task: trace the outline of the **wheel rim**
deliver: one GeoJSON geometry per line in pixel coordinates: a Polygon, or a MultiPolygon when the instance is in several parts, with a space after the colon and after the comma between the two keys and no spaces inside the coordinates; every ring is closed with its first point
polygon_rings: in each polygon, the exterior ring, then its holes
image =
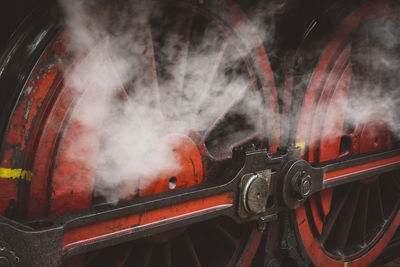
{"type": "MultiPolygon", "coordinates": [[[[393,8],[392,3],[387,1],[374,1],[357,9],[346,18],[324,50],[312,78],[305,96],[297,134],[296,144],[302,148],[302,157],[311,162],[321,162],[386,148],[391,145],[392,135],[390,128],[385,122],[376,122],[376,116],[384,117],[387,113],[382,109],[380,113],[371,115],[370,121],[353,123],[347,120],[346,107],[357,103],[351,91],[357,90],[357,80],[367,77],[365,72],[360,74],[360,64],[353,54],[357,52],[357,43],[354,39],[354,33],[367,22],[377,19],[391,17],[393,8]]],[[[303,207],[296,210],[297,229],[308,255],[315,265],[340,266],[344,263],[353,266],[365,266],[371,263],[380,253],[389,241],[400,223],[399,202],[397,198],[399,191],[393,185],[397,182],[396,173],[390,173],[377,177],[372,177],[359,182],[330,189],[312,195],[303,207]]]]}
{"type": "MultiPolygon", "coordinates": [[[[10,118],[10,125],[19,127],[9,128],[6,134],[7,144],[3,144],[3,156],[2,167],[21,168],[30,171],[23,183],[17,182],[22,189],[15,190],[10,198],[17,199],[19,217],[38,218],[86,208],[93,204],[92,194],[94,183],[96,150],[82,151],[87,163],[73,161],[61,152],[67,148],[82,135],[90,136],[93,141],[91,146],[98,147],[101,141],[101,133],[95,130],[98,126],[93,124],[83,125],[74,119],[82,113],[82,103],[95,99],[100,107],[107,99],[107,95],[97,95],[90,87],[83,92],[79,92],[63,84],[63,71],[76,60],[75,55],[65,47],[68,29],[56,35],[56,40],[48,47],[36,65],[23,90],[23,96],[17,101],[16,110],[10,118]],[[28,110],[28,117],[24,117],[28,105],[34,107],[28,110]],[[21,155],[18,160],[14,156],[17,149],[21,155]],[[29,134],[18,140],[24,131],[29,134]],[[67,178],[77,181],[68,184],[67,178]],[[54,190],[49,194],[48,188],[54,190]]],[[[258,120],[262,123],[255,131],[246,125],[234,126],[230,133],[225,130],[226,126],[231,126],[235,118],[230,115],[231,108],[241,104],[237,98],[222,115],[220,114],[210,128],[205,130],[200,142],[196,136],[189,137],[201,155],[200,166],[206,173],[205,153],[210,153],[209,161],[218,170],[222,170],[231,157],[232,148],[252,143],[262,146],[266,135],[263,114],[267,113],[273,118],[276,111],[276,98],[271,69],[261,43],[255,49],[255,57],[250,60],[246,51],[247,47],[254,48],[253,44],[242,43],[236,36],[241,34],[241,29],[246,19],[236,6],[229,4],[230,24],[237,28],[232,29],[202,6],[195,6],[184,3],[175,3],[174,7],[214,25],[222,32],[229,44],[220,48],[221,58],[216,60],[222,60],[227,48],[239,53],[249,77],[251,90],[260,93],[268,109],[260,107],[258,120]]],[[[169,264],[177,263],[177,258],[171,258],[175,250],[167,246],[179,246],[180,250],[188,248],[181,243],[197,248],[199,255],[195,257],[193,250],[187,251],[191,256],[186,259],[181,255],[183,260],[198,265],[199,261],[204,265],[233,265],[239,260],[244,266],[249,265],[262,235],[253,229],[253,223],[239,226],[223,218],[210,222],[194,225],[180,231],[162,244],[154,244],[150,241],[143,240],[126,245],[122,245],[122,250],[132,252],[131,248],[144,241],[147,245],[147,250],[172,259],[169,264]],[[205,242],[204,237],[197,234],[204,225],[210,228],[230,250],[217,257],[209,257],[214,252],[196,244],[205,242]],[[191,238],[197,242],[189,242],[191,238]]],[[[103,250],[87,256],[85,263],[78,259],[74,259],[67,264],[94,264],[105,255],[109,255],[108,251],[103,250]]],[[[267,141],[272,150],[276,149],[279,132],[274,132],[271,139],[267,141]]],[[[148,191],[140,191],[139,196],[157,193],[167,190],[162,188],[148,191]]],[[[129,262],[129,254],[120,255],[116,252],[115,260],[129,262]]],[[[151,65],[153,78],[162,71],[151,65]]],[[[157,258],[147,264],[158,265],[157,258]]],[[[154,59],[160,56],[154,47],[154,59]]],[[[194,184],[204,182],[202,177],[194,184]]],[[[186,184],[181,187],[191,186],[193,183],[186,184]]],[[[96,124],[103,121],[101,116],[96,124]]],[[[176,177],[177,182],[181,181],[180,177],[176,177]]],[[[156,81],[160,82],[160,77],[156,77],[156,81]]],[[[158,97],[163,97],[160,91],[158,97]]],[[[208,234],[208,238],[214,237],[208,234]]],[[[270,127],[276,129],[280,127],[270,127]]]]}

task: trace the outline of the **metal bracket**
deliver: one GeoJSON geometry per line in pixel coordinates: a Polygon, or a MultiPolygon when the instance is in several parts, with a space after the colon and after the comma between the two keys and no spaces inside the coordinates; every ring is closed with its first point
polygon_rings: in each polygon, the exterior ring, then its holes
{"type": "Polygon", "coordinates": [[[238,216],[243,219],[252,220],[257,219],[261,225],[269,221],[277,219],[277,213],[285,208],[280,203],[280,195],[282,183],[282,171],[288,162],[294,161],[300,159],[300,148],[294,148],[282,154],[278,154],[273,155],[265,151],[246,152],[246,162],[243,170],[245,171],[240,178],[239,191],[238,216]]]}

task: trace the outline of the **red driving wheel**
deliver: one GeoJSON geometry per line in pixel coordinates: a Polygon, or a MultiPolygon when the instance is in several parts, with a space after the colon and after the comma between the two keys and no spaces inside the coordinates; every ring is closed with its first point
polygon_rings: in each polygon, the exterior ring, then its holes
{"type": "MultiPolygon", "coordinates": [[[[391,113],[384,104],[384,99],[378,96],[374,100],[374,110],[365,101],[365,96],[371,98],[374,91],[382,91],[382,87],[372,81],[369,77],[376,75],[373,62],[375,54],[373,49],[377,50],[381,48],[374,43],[373,24],[398,23],[395,16],[396,4],[390,1],[377,1],[369,2],[358,8],[346,17],[324,49],[309,83],[304,99],[297,131],[296,145],[302,148],[302,157],[312,163],[320,163],[364,153],[390,148],[393,144],[391,113]],[[359,59],[361,53],[368,55],[371,60],[359,59]],[[369,114],[363,117],[362,113],[369,114]]],[[[295,229],[306,253],[315,266],[366,266],[372,263],[384,249],[400,224],[398,172],[393,172],[328,189],[311,195],[304,206],[295,211],[295,229]]],[[[380,69],[387,75],[391,75],[389,69],[380,69]]],[[[389,92],[391,88],[383,88],[383,92],[389,92]]],[[[389,76],[388,81],[396,79],[389,76]]],[[[385,53],[383,48],[381,55],[385,53]]]]}
{"type": "MultiPolygon", "coordinates": [[[[253,146],[270,147],[270,151],[276,151],[279,139],[279,126],[276,121],[277,102],[272,73],[266,53],[257,34],[248,27],[248,22],[241,10],[229,1],[210,4],[165,1],[160,5],[163,21],[149,21],[143,28],[145,40],[134,40],[145,44],[146,49],[141,58],[141,73],[146,76],[147,86],[152,89],[150,96],[154,105],[162,114],[166,140],[174,140],[173,152],[183,168],[176,172],[159,173],[152,183],[136,185],[123,183],[115,185],[122,190],[125,198],[147,196],[215,180],[232,158],[232,149],[249,145],[253,146]],[[198,49],[198,41],[206,32],[213,35],[213,41],[208,49],[217,52],[215,57],[210,57],[213,68],[206,71],[202,83],[195,85],[205,92],[199,97],[198,107],[191,107],[186,111],[200,113],[222,103],[213,102],[212,96],[230,88],[218,88],[218,75],[237,75],[245,78],[245,86],[239,95],[233,95],[213,117],[210,125],[201,129],[190,129],[183,134],[172,126],[185,127],[194,123],[185,121],[185,114],[175,114],[171,107],[163,106],[163,100],[168,99],[168,90],[184,90],[187,82],[186,69],[194,68],[196,63],[192,53],[198,49]],[[180,58],[182,70],[173,86],[164,86],[168,81],[168,66],[175,63],[180,58]],[[165,55],[163,48],[166,38],[174,35],[176,55],[165,55]],[[239,111],[248,108],[254,112],[255,123],[249,123],[239,111]],[[245,100],[249,98],[258,99],[257,107],[248,107],[245,100]],[[235,62],[228,61],[234,56],[235,62]]],[[[12,98],[14,108],[1,118],[7,121],[1,144],[1,173],[0,185],[2,192],[0,199],[0,213],[18,219],[33,220],[32,227],[46,225],[45,217],[88,208],[104,200],[93,196],[93,189],[97,182],[98,155],[101,151],[106,133],[102,130],[110,112],[108,103],[117,99],[123,107],[135,91],[120,83],[116,94],[98,90],[101,85],[83,75],[79,81],[84,90],[78,89],[64,79],[98,52],[105,56],[97,71],[111,72],[116,82],[120,78],[117,70],[111,68],[112,56],[108,55],[108,47],[112,44],[105,35],[92,50],[76,53],[67,45],[73,29],[60,27],[58,23],[46,22],[44,17],[35,12],[16,33],[12,48],[4,55],[10,59],[0,75],[0,81],[7,85],[16,77],[7,74],[13,71],[14,57],[30,57],[25,77],[17,77],[25,80],[14,89],[21,92],[12,98]],[[34,54],[19,52],[35,40],[37,45],[29,49],[41,49],[34,54]],[[96,108],[95,116],[85,121],[88,105],[96,108]],[[30,27],[37,27],[31,35],[23,33],[30,27]]],[[[256,230],[253,223],[239,225],[226,218],[218,218],[155,236],[126,243],[71,258],[66,262],[66,266],[159,266],[249,266],[254,256],[261,238],[261,233],[256,230]]],[[[184,99],[177,104],[185,104],[184,99]]]]}

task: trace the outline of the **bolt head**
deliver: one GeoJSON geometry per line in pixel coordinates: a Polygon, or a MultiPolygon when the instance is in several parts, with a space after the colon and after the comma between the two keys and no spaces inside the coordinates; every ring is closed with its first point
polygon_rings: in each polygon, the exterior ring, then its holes
{"type": "Polygon", "coordinates": [[[292,180],[292,186],[293,192],[297,198],[301,199],[305,199],[311,194],[312,190],[312,183],[311,176],[305,172],[304,171],[300,171],[295,174],[292,180]]]}
{"type": "Polygon", "coordinates": [[[308,175],[301,180],[300,191],[302,192],[300,192],[302,196],[307,197],[311,194],[311,177],[308,175]]]}

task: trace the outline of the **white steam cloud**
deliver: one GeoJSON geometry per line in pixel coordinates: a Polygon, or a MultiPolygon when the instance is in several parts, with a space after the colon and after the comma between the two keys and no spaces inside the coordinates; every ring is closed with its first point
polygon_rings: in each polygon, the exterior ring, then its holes
{"type": "MultiPolygon", "coordinates": [[[[174,151],[181,141],[177,136],[195,131],[207,136],[210,132],[234,106],[236,114],[243,116],[254,131],[258,130],[259,117],[257,117],[262,101],[260,95],[253,90],[254,84],[243,69],[242,56],[228,40],[226,35],[214,25],[206,26],[201,39],[193,43],[187,33],[196,18],[186,15],[184,23],[165,21],[161,8],[151,2],[139,1],[126,1],[124,9],[103,14],[96,9],[96,2],[76,0],[72,1],[60,1],[63,8],[69,32],[69,47],[77,56],[77,62],[65,76],[65,84],[93,98],[80,109],[79,122],[83,125],[101,132],[100,147],[96,165],[95,192],[112,202],[137,194],[138,190],[144,189],[159,176],[166,173],[173,175],[181,170],[180,159],[174,151]],[[149,27],[151,21],[156,21],[158,27],[149,27]]],[[[79,136],[70,150],[71,156],[79,161],[78,149],[94,143],[88,140],[94,136],[79,136]]],[[[245,133],[251,134],[251,129],[245,133]]]]}
{"type": "MultiPolygon", "coordinates": [[[[61,0],[69,33],[69,49],[75,52],[77,63],[65,74],[66,84],[93,98],[80,111],[80,123],[101,132],[100,146],[96,166],[95,192],[110,201],[116,201],[137,194],[138,190],[144,189],[159,176],[166,173],[173,175],[181,170],[180,158],[174,151],[181,140],[175,136],[188,135],[192,130],[207,136],[232,108],[252,126],[244,130],[242,137],[252,135],[260,130],[259,119],[260,106],[264,105],[261,95],[253,90],[254,82],[250,79],[242,59],[243,55],[228,40],[223,30],[212,23],[199,31],[197,40],[193,28],[196,17],[176,12],[176,20],[172,22],[164,16],[162,5],[144,1],[127,1],[122,9],[117,5],[109,13],[97,8],[97,1],[61,0]]],[[[368,62],[372,74],[358,73],[364,71],[353,68],[354,77],[368,77],[374,79],[362,80],[352,79],[352,86],[360,89],[350,93],[352,99],[358,99],[348,104],[347,94],[334,100],[336,109],[346,110],[346,123],[354,126],[372,121],[382,121],[389,126],[394,133],[399,134],[399,84],[398,72],[400,64],[399,59],[400,34],[398,25],[385,22],[374,28],[367,28],[369,39],[376,43],[357,44],[359,53],[352,52],[351,62],[368,62]],[[376,47],[374,51],[364,52],[371,47],[376,47]]],[[[274,24],[266,18],[272,18],[274,8],[264,7],[255,8],[251,26],[241,25],[241,31],[250,41],[246,43],[248,51],[254,50],[261,42],[267,43],[273,38],[274,24]]],[[[76,140],[75,146],[84,147],[94,143],[83,136],[76,140]]],[[[332,126],[328,135],[334,137],[343,134],[332,126]]],[[[77,158],[76,149],[71,148],[71,157],[77,158]]],[[[232,144],[227,144],[227,150],[232,149],[232,144]]],[[[322,120],[332,120],[323,115],[322,120]]],[[[217,138],[214,142],[224,143],[217,138]]],[[[352,50],[357,45],[352,42],[352,50]]],[[[238,130],[232,127],[232,133],[238,130]]],[[[290,127],[298,127],[285,123],[290,127]]],[[[366,34],[361,30],[360,35],[366,34]]]]}

